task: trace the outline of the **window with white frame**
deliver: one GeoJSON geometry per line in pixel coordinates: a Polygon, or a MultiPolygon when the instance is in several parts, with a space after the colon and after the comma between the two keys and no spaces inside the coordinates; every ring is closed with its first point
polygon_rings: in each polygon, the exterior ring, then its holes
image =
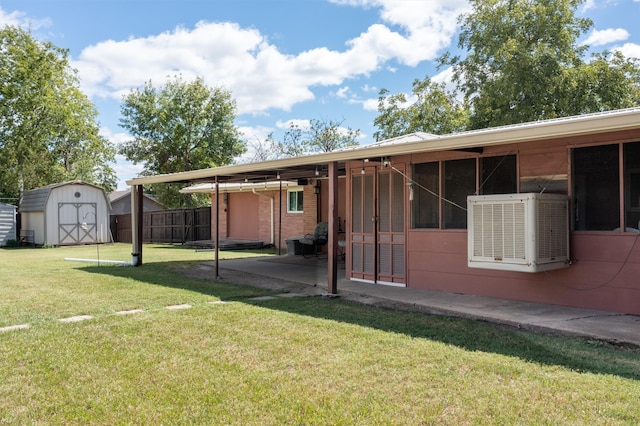
{"type": "Polygon", "coordinates": [[[303,213],[303,190],[299,188],[296,189],[289,189],[287,192],[287,200],[288,198],[287,211],[289,213],[303,213]]]}

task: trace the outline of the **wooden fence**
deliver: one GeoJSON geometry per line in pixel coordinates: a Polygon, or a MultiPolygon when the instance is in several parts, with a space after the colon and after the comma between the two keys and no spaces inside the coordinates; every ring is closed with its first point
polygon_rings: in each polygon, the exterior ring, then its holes
{"type": "MultiPolygon", "coordinates": [[[[211,207],[201,207],[200,208],[167,210],[148,212],[143,212],[143,242],[148,243],[184,243],[188,241],[211,240],[211,207]]],[[[132,235],[131,214],[123,214],[121,215],[111,215],[111,232],[115,242],[132,242],[132,235]]]]}

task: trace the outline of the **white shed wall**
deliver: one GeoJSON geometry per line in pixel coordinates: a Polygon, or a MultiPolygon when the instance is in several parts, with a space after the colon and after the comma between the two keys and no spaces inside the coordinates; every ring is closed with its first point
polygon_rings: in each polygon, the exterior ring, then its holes
{"type": "Polygon", "coordinates": [[[44,213],[40,212],[26,212],[21,214],[21,228],[25,230],[34,230],[34,243],[39,245],[44,244],[45,240],[45,232],[44,213]]]}
{"type": "Polygon", "coordinates": [[[13,206],[4,204],[0,204],[0,246],[6,246],[9,240],[17,241],[16,234],[16,208],[13,206]]]}
{"type": "Polygon", "coordinates": [[[83,244],[109,241],[109,207],[104,192],[100,189],[92,186],[79,184],[69,184],[52,189],[46,208],[46,221],[45,225],[46,243],[54,245],[64,245],[83,244]],[[86,229],[83,229],[82,223],[86,224],[86,229]]]}

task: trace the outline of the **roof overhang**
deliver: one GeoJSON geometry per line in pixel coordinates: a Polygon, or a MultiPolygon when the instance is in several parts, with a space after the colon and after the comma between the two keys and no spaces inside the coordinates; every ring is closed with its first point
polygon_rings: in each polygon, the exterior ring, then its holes
{"type": "Polygon", "coordinates": [[[329,163],[337,163],[342,172],[347,161],[374,159],[396,156],[438,151],[465,150],[476,148],[529,142],[567,137],[572,137],[640,128],[640,108],[627,109],[499,127],[440,136],[423,133],[415,133],[372,144],[331,152],[254,163],[240,164],[169,174],[133,178],[126,183],[130,185],[139,185],[174,182],[185,182],[189,183],[212,182],[216,179],[220,182],[264,182],[276,180],[292,180],[317,177],[317,170],[322,174],[329,163]]]}
{"type": "MultiPolygon", "coordinates": [[[[289,188],[296,187],[299,185],[297,181],[264,181],[266,182],[254,183],[246,183],[242,182],[238,183],[220,183],[218,190],[221,192],[225,192],[229,193],[234,192],[241,192],[245,191],[250,192],[258,192],[279,190],[281,188],[289,188]]],[[[191,193],[204,193],[209,194],[215,192],[215,183],[199,183],[180,190],[180,193],[190,194],[191,193]]]]}

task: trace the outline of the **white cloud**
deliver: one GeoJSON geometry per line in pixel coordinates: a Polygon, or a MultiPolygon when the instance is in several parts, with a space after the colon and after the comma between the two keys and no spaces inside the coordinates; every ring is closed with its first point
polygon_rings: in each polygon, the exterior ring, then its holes
{"type": "Polygon", "coordinates": [[[581,12],[584,13],[587,11],[596,7],[596,4],[595,0],[586,0],[583,5],[581,9],[581,12]]]}
{"type": "Polygon", "coordinates": [[[17,27],[28,28],[32,30],[37,30],[41,28],[47,27],[51,25],[50,19],[39,19],[31,18],[27,17],[26,13],[19,11],[14,11],[10,13],[6,13],[0,6],[0,28],[8,25],[17,27]]]}
{"type": "Polygon", "coordinates": [[[581,43],[584,45],[596,46],[600,46],[625,40],[629,38],[629,34],[627,30],[620,28],[615,29],[609,29],[597,31],[597,30],[592,31],[590,35],[581,43]]]}
{"type": "Polygon", "coordinates": [[[349,86],[344,86],[335,91],[335,95],[336,97],[341,98],[347,98],[348,94],[349,94],[350,90],[349,86]]]}
{"type": "Polygon", "coordinates": [[[380,8],[380,16],[385,25],[375,24],[369,27],[368,31],[349,43],[353,46],[367,46],[385,59],[396,59],[401,63],[413,67],[422,61],[434,59],[440,50],[448,46],[457,28],[457,19],[460,14],[469,10],[469,3],[465,0],[398,1],[394,0],[332,0],[334,3],[359,7],[380,8]],[[402,33],[394,31],[386,25],[400,29],[402,33]]]}
{"type": "Polygon", "coordinates": [[[378,109],[378,98],[371,98],[364,100],[362,103],[363,109],[367,111],[377,111],[378,109]]]}
{"type": "MultiPolygon", "coordinates": [[[[314,99],[313,86],[340,86],[348,79],[372,73],[392,60],[412,66],[434,58],[441,49],[449,45],[456,28],[456,17],[469,6],[465,0],[406,1],[378,0],[340,1],[358,7],[379,8],[382,22],[374,24],[357,37],[346,42],[347,49],[343,51],[330,50],[324,47],[311,48],[296,55],[284,54],[255,28],[243,28],[233,23],[214,23],[201,21],[192,29],[180,27],[157,35],[118,41],[108,40],[85,48],[72,65],[79,70],[83,89],[89,95],[119,100],[133,88],[142,86],[149,79],[157,85],[165,83],[168,76],[181,74],[186,80],[201,75],[209,86],[224,87],[230,90],[237,103],[239,114],[264,114],[270,109],[289,111],[296,104],[314,99]]],[[[342,95],[340,89],[335,94],[342,95]]]]}
{"type": "MultiPolygon", "coordinates": [[[[625,44],[619,47],[615,48],[615,50],[617,50],[621,52],[625,57],[631,58],[635,58],[640,59],[640,46],[639,44],[631,43],[625,43],[625,44]]],[[[640,0],[635,1],[640,2],[640,0]]]]}

